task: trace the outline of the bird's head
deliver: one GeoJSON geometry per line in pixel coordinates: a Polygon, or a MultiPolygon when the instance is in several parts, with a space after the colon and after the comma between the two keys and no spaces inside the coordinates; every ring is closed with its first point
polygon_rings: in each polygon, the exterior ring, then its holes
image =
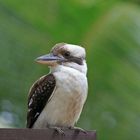
{"type": "Polygon", "coordinates": [[[50,53],[39,57],[36,60],[38,63],[45,64],[52,68],[55,67],[59,66],[60,65],[67,67],[73,68],[82,72],[86,74],[87,70],[87,67],[85,59],[86,55],[85,49],[83,47],[76,45],[69,44],[63,43],[59,43],[55,45],[52,49],[50,53]]]}

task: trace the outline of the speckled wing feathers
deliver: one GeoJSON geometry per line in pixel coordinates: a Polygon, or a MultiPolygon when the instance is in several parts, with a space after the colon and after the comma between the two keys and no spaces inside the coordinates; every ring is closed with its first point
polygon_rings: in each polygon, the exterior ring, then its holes
{"type": "Polygon", "coordinates": [[[27,122],[27,128],[32,128],[35,122],[39,116],[45,106],[50,99],[51,96],[55,88],[56,83],[55,78],[53,75],[54,74],[50,74],[48,75],[47,75],[41,78],[37,81],[35,82],[30,91],[28,99],[28,105],[27,122]]]}

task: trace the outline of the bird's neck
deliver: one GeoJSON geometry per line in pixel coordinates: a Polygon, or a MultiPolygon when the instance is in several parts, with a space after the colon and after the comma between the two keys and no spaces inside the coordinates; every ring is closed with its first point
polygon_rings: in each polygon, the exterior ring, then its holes
{"type": "Polygon", "coordinates": [[[66,71],[73,72],[78,72],[85,75],[86,77],[87,71],[87,66],[85,61],[83,65],[78,65],[73,63],[69,63],[68,65],[68,63],[63,65],[57,65],[53,67],[50,68],[51,73],[56,72],[63,71],[68,72],[66,71]]]}

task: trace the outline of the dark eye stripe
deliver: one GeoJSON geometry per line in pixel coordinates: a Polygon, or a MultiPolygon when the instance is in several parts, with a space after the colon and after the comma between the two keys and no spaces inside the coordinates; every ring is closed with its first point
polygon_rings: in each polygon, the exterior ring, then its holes
{"type": "Polygon", "coordinates": [[[82,58],[72,57],[68,59],[70,60],[68,61],[76,63],[80,65],[83,65],[83,59],[82,58]]]}

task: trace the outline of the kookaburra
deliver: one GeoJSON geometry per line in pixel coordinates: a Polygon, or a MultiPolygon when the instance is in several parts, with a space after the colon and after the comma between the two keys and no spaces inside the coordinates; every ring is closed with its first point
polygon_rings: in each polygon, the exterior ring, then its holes
{"type": "Polygon", "coordinates": [[[57,127],[61,128],[61,127],[65,128],[74,127],[75,123],[77,122],[79,118],[85,102],[87,97],[87,94],[88,86],[86,74],[87,74],[87,67],[85,58],[86,56],[85,50],[84,48],[77,45],[68,44],[64,43],[59,43],[54,46],[49,54],[38,57],[36,60],[39,63],[48,65],[50,69],[50,73],[49,74],[42,77],[34,83],[29,92],[28,103],[27,124],[27,128],[38,128],[57,127]]]}

